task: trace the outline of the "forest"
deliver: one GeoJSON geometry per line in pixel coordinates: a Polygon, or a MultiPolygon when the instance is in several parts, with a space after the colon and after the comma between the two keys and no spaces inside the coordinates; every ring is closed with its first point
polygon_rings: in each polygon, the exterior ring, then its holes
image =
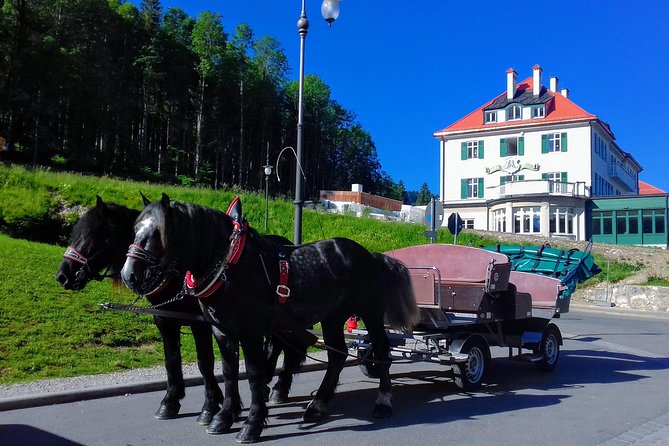
{"type": "MultiPolygon", "coordinates": [[[[256,36],[248,23],[224,24],[221,14],[206,11],[192,18],[179,8],[163,8],[159,0],[143,0],[138,6],[122,0],[0,0],[0,137],[6,142],[0,161],[125,178],[216,188],[233,187],[256,192],[265,189],[263,167],[269,159],[282,179],[295,177],[295,157],[285,152],[277,165],[277,157],[283,148],[296,146],[298,81],[289,79],[291,68],[280,42],[271,36],[256,36]]],[[[402,182],[394,182],[381,166],[374,141],[353,113],[331,96],[330,87],[315,74],[305,76],[304,111],[304,145],[305,199],[318,199],[319,190],[349,190],[351,183],[362,183],[366,192],[406,201],[407,195],[402,182]]],[[[292,196],[293,180],[274,182],[270,193],[275,196],[292,196]]]]}

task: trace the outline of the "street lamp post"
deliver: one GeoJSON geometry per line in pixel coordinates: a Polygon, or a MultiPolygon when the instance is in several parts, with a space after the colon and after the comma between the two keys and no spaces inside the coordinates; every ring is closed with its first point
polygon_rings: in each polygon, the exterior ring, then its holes
{"type": "MultiPolygon", "coordinates": [[[[298,113],[297,132],[296,155],[297,161],[295,181],[295,198],[294,203],[295,207],[294,228],[294,243],[298,245],[302,243],[302,219],[303,199],[302,194],[303,182],[303,178],[301,174],[302,168],[303,140],[303,103],[304,81],[304,64],[306,35],[309,26],[309,22],[306,15],[305,6],[306,0],[302,0],[301,14],[297,24],[298,32],[300,36],[300,56],[299,71],[298,94],[298,113]]],[[[323,0],[321,7],[321,12],[325,20],[330,26],[337,18],[339,14],[338,0],[323,0]]]]}
{"type": "Polygon", "coordinates": [[[269,156],[269,141],[267,147],[267,154],[266,163],[263,167],[265,176],[265,216],[264,225],[265,233],[269,232],[268,231],[268,202],[269,192],[268,194],[269,186],[269,179],[273,171],[273,167],[270,163],[269,156]]]}

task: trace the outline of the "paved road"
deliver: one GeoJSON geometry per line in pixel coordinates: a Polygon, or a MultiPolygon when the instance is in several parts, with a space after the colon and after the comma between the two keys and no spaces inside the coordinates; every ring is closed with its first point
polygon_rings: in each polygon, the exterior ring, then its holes
{"type": "MultiPolygon", "coordinates": [[[[331,417],[327,422],[315,425],[302,423],[301,415],[324,372],[306,372],[297,378],[292,399],[288,404],[273,409],[262,439],[266,443],[292,445],[421,445],[434,444],[503,445],[627,445],[669,445],[669,401],[666,390],[669,385],[669,318],[657,316],[630,316],[607,310],[606,314],[573,310],[557,322],[565,337],[559,367],[552,373],[538,372],[532,365],[505,360],[506,349],[494,348],[493,373],[487,385],[475,394],[461,393],[441,367],[425,363],[393,366],[395,415],[390,419],[376,420],[371,417],[371,408],[376,395],[374,381],[363,377],[356,367],[348,367],[342,375],[337,396],[331,408],[331,417]]],[[[163,392],[153,392],[51,406],[0,412],[0,445],[75,445],[210,445],[233,444],[235,433],[212,437],[194,422],[201,402],[202,388],[196,387],[188,390],[179,420],[157,421],[152,417],[163,392]]],[[[249,399],[245,381],[242,385],[244,401],[249,399]]]]}

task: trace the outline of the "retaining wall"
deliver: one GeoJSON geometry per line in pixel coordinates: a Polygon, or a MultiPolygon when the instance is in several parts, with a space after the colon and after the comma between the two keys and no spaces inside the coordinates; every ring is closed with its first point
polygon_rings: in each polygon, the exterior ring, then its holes
{"type": "Polygon", "coordinates": [[[618,285],[611,284],[601,286],[583,289],[578,290],[573,297],[595,303],[615,306],[621,308],[625,308],[650,311],[669,312],[669,287],[646,286],[630,285],[618,285]]]}

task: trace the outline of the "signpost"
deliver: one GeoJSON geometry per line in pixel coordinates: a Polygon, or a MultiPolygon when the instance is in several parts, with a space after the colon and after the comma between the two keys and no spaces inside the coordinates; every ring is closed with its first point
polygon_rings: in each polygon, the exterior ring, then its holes
{"type": "Polygon", "coordinates": [[[425,223],[429,230],[424,232],[423,234],[425,237],[429,237],[431,245],[435,241],[437,234],[437,229],[442,226],[443,222],[443,213],[444,215],[443,205],[438,201],[432,198],[429,204],[426,209],[425,216],[425,223]]]}
{"type": "Polygon", "coordinates": [[[463,225],[463,221],[458,213],[452,213],[448,219],[447,226],[449,230],[454,236],[454,244],[457,244],[457,235],[462,231],[463,225]]]}

